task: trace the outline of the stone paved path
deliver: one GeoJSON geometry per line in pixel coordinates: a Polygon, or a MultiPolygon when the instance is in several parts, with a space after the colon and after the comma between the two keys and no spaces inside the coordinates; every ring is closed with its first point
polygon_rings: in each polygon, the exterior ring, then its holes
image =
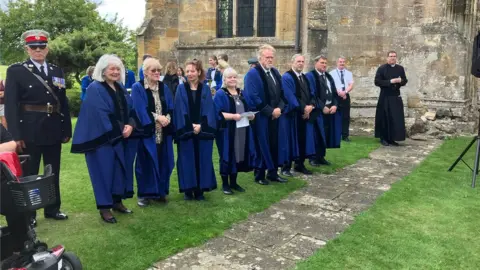
{"type": "Polygon", "coordinates": [[[429,154],[439,145],[442,141],[416,141],[408,140],[400,147],[382,147],[372,152],[367,159],[359,160],[356,164],[346,167],[331,176],[318,174],[305,178],[308,182],[307,186],[293,193],[287,198],[273,205],[263,212],[251,215],[248,220],[235,225],[224,233],[224,236],[212,239],[202,246],[187,249],[171,257],[152,266],[149,270],[159,269],[174,270],[227,270],[291,269],[298,261],[308,257],[342,232],[354,221],[354,216],[365,210],[372,205],[378,196],[389,190],[392,184],[408,174],[429,154]]]}

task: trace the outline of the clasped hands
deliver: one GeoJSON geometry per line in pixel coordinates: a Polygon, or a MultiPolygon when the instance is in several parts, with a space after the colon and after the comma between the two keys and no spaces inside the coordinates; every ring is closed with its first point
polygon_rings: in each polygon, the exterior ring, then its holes
{"type": "MultiPolygon", "coordinates": [[[[240,114],[233,114],[232,116],[232,120],[236,121],[240,121],[242,117],[240,114]]],[[[256,115],[250,115],[252,116],[248,116],[248,120],[250,120],[250,121],[254,120],[255,116],[256,115]]]]}
{"type": "Polygon", "coordinates": [[[170,121],[166,116],[160,115],[157,117],[156,118],[156,122],[162,126],[160,127],[165,127],[169,125],[170,123],[170,121]]]}
{"type": "Polygon", "coordinates": [[[311,111],[312,112],[314,108],[312,105],[307,105],[306,107],[305,105],[304,112],[304,113],[302,117],[304,119],[309,119],[311,111]]]}
{"type": "Polygon", "coordinates": [[[337,110],[337,106],[333,106],[329,108],[328,107],[324,107],[323,110],[323,114],[335,114],[337,110]]]}
{"type": "Polygon", "coordinates": [[[194,135],[195,133],[196,135],[200,133],[201,129],[201,125],[199,124],[192,124],[193,128],[194,135]]]}
{"type": "Polygon", "coordinates": [[[275,108],[272,113],[272,119],[276,119],[280,117],[281,115],[281,109],[279,108],[275,108]]]}
{"type": "Polygon", "coordinates": [[[395,78],[390,80],[391,83],[393,84],[397,83],[401,83],[402,81],[403,80],[399,77],[400,78],[395,78]]]}

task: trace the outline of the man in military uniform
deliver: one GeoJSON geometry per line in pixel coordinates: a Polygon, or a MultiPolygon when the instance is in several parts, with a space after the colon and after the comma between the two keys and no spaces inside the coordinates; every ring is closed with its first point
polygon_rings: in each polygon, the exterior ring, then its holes
{"type": "MultiPolygon", "coordinates": [[[[68,218],[60,209],[61,202],[60,197],[59,181],[61,150],[62,143],[67,143],[70,139],[72,131],[68,101],[65,90],[65,78],[62,70],[58,67],[45,61],[48,53],[48,33],[42,30],[31,30],[21,34],[25,44],[25,49],[30,58],[26,62],[11,65],[7,70],[5,93],[5,115],[8,129],[17,144],[17,151],[30,155],[30,159],[25,174],[30,175],[36,175],[39,171],[40,161],[43,156],[43,164],[51,164],[55,177],[57,197],[56,203],[45,208],[44,213],[45,218],[51,218],[57,220],[64,220],[68,218]]],[[[36,223],[34,213],[32,222],[36,223]]]]}

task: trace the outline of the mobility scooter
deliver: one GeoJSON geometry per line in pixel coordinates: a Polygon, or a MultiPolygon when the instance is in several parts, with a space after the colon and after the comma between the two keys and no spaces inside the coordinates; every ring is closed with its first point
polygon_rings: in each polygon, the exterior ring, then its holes
{"type": "Polygon", "coordinates": [[[45,166],[44,175],[22,176],[22,169],[28,161],[29,157],[28,155],[19,156],[15,153],[0,153],[1,209],[1,214],[6,217],[8,227],[4,227],[0,228],[0,260],[1,270],[82,270],[82,264],[77,256],[70,252],[66,252],[64,245],[58,245],[52,248],[48,248],[47,244],[42,242],[37,239],[34,226],[31,222],[31,216],[32,212],[45,207],[56,201],[56,195],[53,173],[50,165],[45,166]]]}

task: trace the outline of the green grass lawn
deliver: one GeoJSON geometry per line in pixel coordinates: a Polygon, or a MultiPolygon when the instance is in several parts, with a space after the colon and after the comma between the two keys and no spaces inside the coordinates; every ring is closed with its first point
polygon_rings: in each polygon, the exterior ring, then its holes
{"type": "MultiPolygon", "coordinates": [[[[63,146],[61,177],[62,209],[70,216],[68,221],[55,221],[43,219],[43,214],[39,214],[38,238],[52,245],[61,243],[80,257],[86,269],[145,269],[153,263],[176,253],[186,248],[201,244],[210,238],[220,235],[234,223],[246,219],[250,213],[262,211],[300,187],[304,186],[305,182],[299,179],[292,179],[286,184],[273,184],[265,187],[254,183],[252,173],[239,175],[239,183],[248,191],[243,194],[237,193],[233,196],[224,196],[220,188],[206,195],[206,202],[186,202],[178,191],[176,170],[171,179],[171,192],[168,205],[156,205],[146,208],[136,207],[136,199],[127,200],[125,204],[134,211],[133,215],[115,214],[119,223],[113,225],[102,222],[96,208],[91,184],[83,155],[69,153],[71,144],[63,146]]],[[[373,138],[354,138],[354,142],[344,145],[342,149],[336,149],[328,151],[329,160],[334,164],[331,168],[319,170],[326,172],[331,172],[340,167],[355,163],[358,159],[367,157],[368,153],[379,145],[373,138]]],[[[218,172],[217,151],[215,146],[214,151],[215,168],[218,172]]],[[[221,186],[220,177],[216,178],[221,186]]]]}
{"type": "Polygon", "coordinates": [[[0,79],[4,80],[6,76],[6,70],[8,66],[2,65],[0,65],[0,79]]]}
{"type": "MultiPolygon", "coordinates": [[[[446,172],[449,167],[471,139],[466,137],[453,140],[448,140],[408,176],[393,185],[391,190],[378,199],[373,207],[356,218],[356,222],[336,239],[330,242],[313,256],[297,266],[300,270],[311,269],[480,269],[480,186],[474,189],[470,188],[471,172],[464,164],[459,163],[453,172],[446,172]]],[[[472,167],[476,147],[472,147],[465,159],[472,167]]]]}

